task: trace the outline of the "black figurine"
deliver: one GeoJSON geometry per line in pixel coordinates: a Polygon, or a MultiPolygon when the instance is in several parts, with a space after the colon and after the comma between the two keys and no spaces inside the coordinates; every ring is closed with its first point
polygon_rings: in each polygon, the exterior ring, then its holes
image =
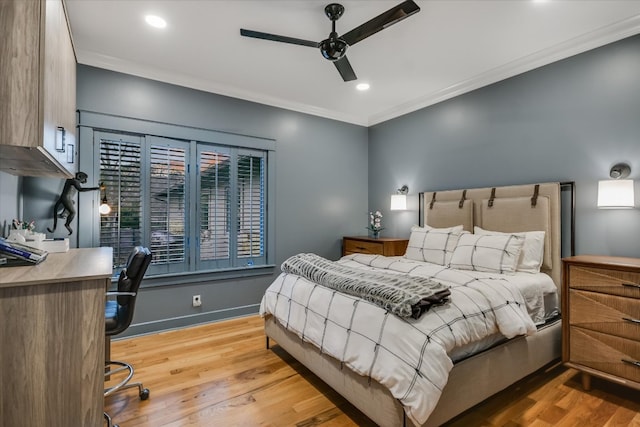
{"type": "Polygon", "coordinates": [[[54,206],[53,213],[53,229],[47,228],[49,232],[53,233],[57,226],[57,222],[58,218],[66,218],[65,226],[71,236],[73,231],[70,225],[76,214],[75,203],[74,199],[76,192],[83,192],[100,190],[100,187],[89,187],[83,188],[81,184],[86,184],[88,176],[83,172],[77,172],[75,178],[66,180],[61,194],[54,206]]]}

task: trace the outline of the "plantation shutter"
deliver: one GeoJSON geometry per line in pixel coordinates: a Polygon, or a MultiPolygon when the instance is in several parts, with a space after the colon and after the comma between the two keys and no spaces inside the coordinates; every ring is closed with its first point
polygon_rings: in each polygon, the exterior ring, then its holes
{"type": "Polygon", "coordinates": [[[267,151],[234,147],[196,141],[187,141],[148,135],[135,135],[101,132],[95,132],[94,146],[100,155],[100,181],[105,187],[105,193],[112,212],[100,216],[100,245],[114,248],[114,267],[124,267],[133,248],[138,245],[148,246],[153,256],[147,275],[155,275],[257,266],[266,265],[266,175],[267,151]]]}
{"type": "Polygon", "coordinates": [[[114,268],[120,268],[125,266],[130,253],[135,246],[141,244],[141,219],[142,215],[141,198],[141,175],[140,171],[141,151],[140,137],[128,137],[122,138],[118,135],[105,135],[99,140],[100,162],[100,181],[105,187],[105,195],[111,209],[110,213],[100,216],[100,245],[112,247],[114,256],[114,268]]]}
{"type": "Polygon", "coordinates": [[[237,255],[240,265],[253,265],[263,261],[265,253],[265,215],[266,206],[265,197],[265,157],[263,153],[257,152],[249,152],[241,150],[237,157],[237,255]]]}
{"type": "Polygon", "coordinates": [[[201,146],[198,150],[198,185],[197,190],[199,197],[198,221],[200,229],[199,242],[199,266],[206,268],[226,267],[230,265],[230,208],[231,160],[229,152],[221,147],[213,147],[201,146]]]}
{"type": "Polygon", "coordinates": [[[187,202],[187,162],[186,153],[188,145],[179,141],[152,137],[149,146],[149,220],[150,248],[153,254],[152,267],[154,273],[170,273],[184,270],[187,259],[187,202]]]}

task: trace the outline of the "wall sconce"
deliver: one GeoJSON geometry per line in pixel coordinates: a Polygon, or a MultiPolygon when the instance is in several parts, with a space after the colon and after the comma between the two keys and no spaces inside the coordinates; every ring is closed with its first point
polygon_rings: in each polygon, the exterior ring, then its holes
{"type": "Polygon", "coordinates": [[[399,189],[397,190],[397,194],[391,195],[391,201],[390,210],[406,210],[407,208],[406,200],[406,196],[408,192],[408,185],[404,185],[399,189]]]}
{"type": "Polygon", "coordinates": [[[106,186],[104,183],[100,183],[100,187],[99,185],[100,190],[103,195],[101,200],[101,204],[99,208],[99,213],[102,215],[106,215],[110,213],[111,209],[108,203],[107,197],[106,194],[106,186]]]}
{"type": "Polygon", "coordinates": [[[598,208],[607,208],[611,209],[622,208],[632,208],[635,206],[634,193],[634,181],[630,179],[624,179],[629,176],[631,169],[629,165],[625,163],[618,163],[611,168],[610,172],[610,176],[614,180],[598,181],[598,195],[597,204],[598,208]]]}

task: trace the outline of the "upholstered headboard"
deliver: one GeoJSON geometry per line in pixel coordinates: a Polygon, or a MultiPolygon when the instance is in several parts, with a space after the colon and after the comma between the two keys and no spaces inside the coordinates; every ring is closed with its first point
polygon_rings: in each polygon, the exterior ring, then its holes
{"type": "Polygon", "coordinates": [[[543,183],[537,184],[497,187],[478,188],[459,190],[435,191],[420,193],[420,224],[438,228],[450,227],[462,224],[465,230],[472,232],[475,225],[487,230],[506,232],[535,231],[545,231],[544,256],[541,271],[550,275],[556,285],[560,290],[562,269],[561,264],[561,216],[560,183],[543,183]]]}

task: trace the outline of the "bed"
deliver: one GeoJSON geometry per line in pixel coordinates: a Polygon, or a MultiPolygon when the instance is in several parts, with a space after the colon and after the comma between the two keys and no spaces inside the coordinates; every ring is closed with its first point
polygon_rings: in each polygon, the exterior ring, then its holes
{"type": "Polygon", "coordinates": [[[271,338],[377,424],[383,426],[421,425],[428,426],[440,425],[508,386],[559,358],[561,353],[561,328],[558,310],[561,278],[561,207],[559,182],[526,185],[427,192],[420,194],[420,225],[413,227],[405,257],[387,257],[353,254],[333,263],[318,260],[311,254],[301,254],[284,262],[282,273],[267,290],[261,305],[268,345],[271,338]],[[416,280],[435,281],[433,293],[440,295],[442,285],[450,291],[442,300],[432,300],[418,312],[391,314],[400,305],[374,305],[374,298],[342,293],[313,282],[314,277],[305,277],[306,267],[295,268],[305,262],[312,264],[319,281],[332,271],[346,277],[358,271],[357,280],[368,275],[393,283],[411,276],[416,280]],[[501,253],[498,261],[477,248],[489,248],[501,253]],[[540,251],[538,255],[524,259],[525,239],[528,250],[540,251]],[[407,344],[407,336],[416,336],[418,350],[413,350],[414,342],[407,344]],[[381,338],[365,338],[368,329],[381,338]],[[465,315],[465,304],[477,311],[465,315]],[[319,299],[327,293],[329,302],[319,299]]]}

